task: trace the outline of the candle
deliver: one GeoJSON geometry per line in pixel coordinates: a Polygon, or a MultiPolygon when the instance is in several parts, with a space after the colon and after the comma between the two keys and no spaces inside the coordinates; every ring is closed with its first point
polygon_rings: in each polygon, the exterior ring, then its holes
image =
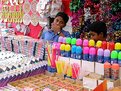
{"type": "Polygon", "coordinates": [[[64,70],[65,62],[63,61],[59,61],[61,62],[60,66],[61,72],[62,74],[64,70]]]}
{"type": "Polygon", "coordinates": [[[78,76],[80,68],[78,64],[74,63],[73,65],[72,63],[72,78],[76,79],[78,76]]]}
{"type": "Polygon", "coordinates": [[[67,63],[65,62],[63,73],[64,74],[65,74],[66,76],[67,72],[69,66],[69,63],[67,63]]]}
{"type": "Polygon", "coordinates": [[[51,65],[54,69],[55,67],[56,55],[56,48],[54,46],[52,49],[52,56],[51,65]]]}
{"type": "Polygon", "coordinates": [[[67,76],[70,77],[72,76],[72,66],[69,64],[67,71],[67,76]]]}
{"type": "Polygon", "coordinates": [[[60,66],[61,62],[60,61],[56,61],[56,66],[58,75],[59,74],[61,74],[61,70],[60,66]]]}

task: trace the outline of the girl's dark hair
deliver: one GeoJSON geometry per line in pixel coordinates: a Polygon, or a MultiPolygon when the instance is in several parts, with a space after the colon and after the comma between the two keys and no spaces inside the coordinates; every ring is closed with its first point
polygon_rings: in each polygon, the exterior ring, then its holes
{"type": "Polygon", "coordinates": [[[66,25],[67,21],[68,23],[69,18],[67,14],[63,12],[58,12],[56,16],[55,17],[55,18],[59,16],[62,17],[66,25]]]}
{"type": "Polygon", "coordinates": [[[93,22],[93,23],[89,25],[88,30],[94,32],[98,34],[103,33],[104,37],[108,36],[107,35],[107,28],[105,23],[101,21],[95,21],[97,22],[93,22]]]}

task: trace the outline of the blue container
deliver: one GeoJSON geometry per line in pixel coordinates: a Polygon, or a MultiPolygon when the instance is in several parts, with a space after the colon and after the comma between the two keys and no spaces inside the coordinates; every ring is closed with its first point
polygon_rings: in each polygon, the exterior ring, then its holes
{"type": "Polygon", "coordinates": [[[76,51],[76,59],[80,59],[78,60],[82,59],[82,48],[79,46],[77,46],[76,51]]]}
{"type": "Polygon", "coordinates": [[[74,45],[73,45],[71,49],[71,58],[72,58],[76,59],[76,47],[78,46],[74,45]]]}

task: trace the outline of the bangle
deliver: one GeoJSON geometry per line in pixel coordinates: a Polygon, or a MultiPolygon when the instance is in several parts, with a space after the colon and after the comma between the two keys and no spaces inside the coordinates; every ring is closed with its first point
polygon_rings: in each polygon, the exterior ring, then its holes
{"type": "Polygon", "coordinates": [[[62,32],[58,32],[57,35],[58,35],[62,32]]]}

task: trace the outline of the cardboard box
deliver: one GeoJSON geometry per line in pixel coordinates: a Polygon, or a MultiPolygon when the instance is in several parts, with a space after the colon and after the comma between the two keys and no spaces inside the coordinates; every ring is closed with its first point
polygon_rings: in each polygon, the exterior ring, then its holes
{"type": "Polygon", "coordinates": [[[95,68],[94,62],[86,61],[87,60],[82,60],[82,69],[86,71],[93,72],[94,72],[94,68],[95,68]]]}
{"type": "Polygon", "coordinates": [[[93,79],[88,77],[83,77],[83,87],[87,88],[92,89],[96,88],[98,83],[97,84],[97,79],[93,79]]]}
{"type": "Polygon", "coordinates": [[[83,78],[83,86],[84,88],[95,89],[96,88],[98,84],[98,80],[102,78],[102,76],[94,73],[90,73],[88,76],[84,77],[83,78]]]}
{"type": "Polygon", "coordinates": [[[102,75],[104,75],[104,64],[100,63],[97,63],[96,61],[95,66],[95,73],[102,75]]]}
{"type": "MultiPolygon", "coordinates": [[[[115,80],[109,79],[107,81],[107,89],[113,88],[119,86],[120,86],[120,79],[115,80]]],[[[104,80],[98,80],[98,85],[102,83],[104,80]]]]}

